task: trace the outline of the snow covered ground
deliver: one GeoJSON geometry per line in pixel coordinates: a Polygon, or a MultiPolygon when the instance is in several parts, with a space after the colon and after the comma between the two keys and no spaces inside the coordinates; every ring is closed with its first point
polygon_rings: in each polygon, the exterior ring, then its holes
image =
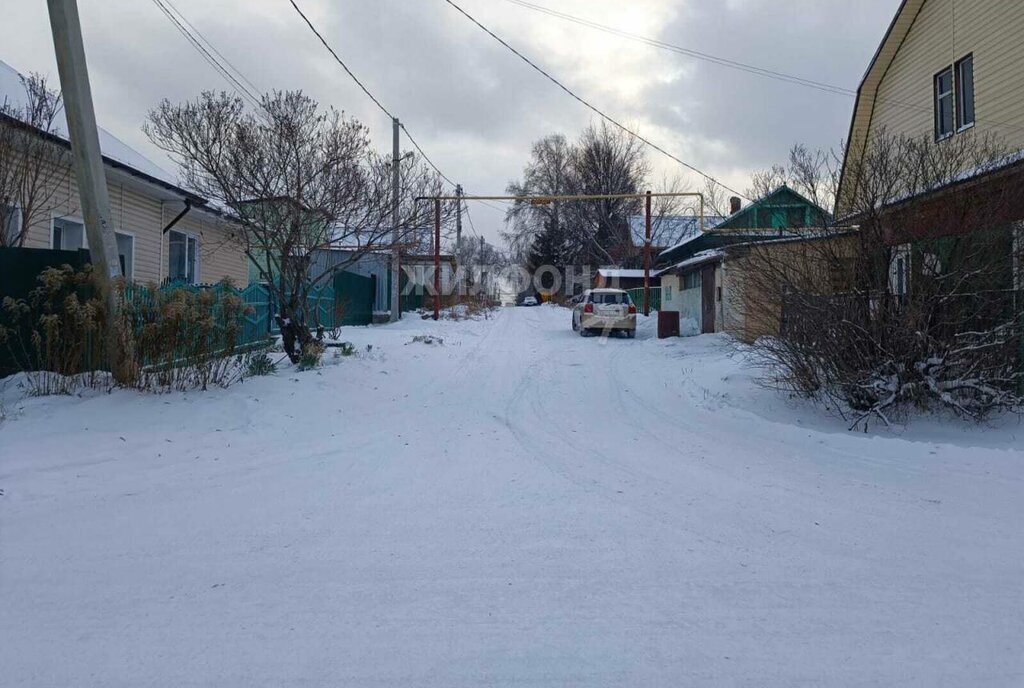
{"type": "Polygon", "coordinates": [[[130,393],[16,401],[8,389],[0,440],[0,679],[4,686],[718,686],[1024,686],[1024,428],[1012,420],[982,431],[947,422],[922,422],[902,435],[847,433],[842,422],[758,388],[727,341],[718,336],[658,341],[647,323],[637,340],[581,339],[570,330],[568,310],[546,307],[505,309],[489,321],[451,323],[408,319],[395,326],[346,330],[362,352],[314,372],[289,372],[206,393],[142,396],[130,393]],[[443,345],[410,342],[416,334],[438,334],[443,345]]]}

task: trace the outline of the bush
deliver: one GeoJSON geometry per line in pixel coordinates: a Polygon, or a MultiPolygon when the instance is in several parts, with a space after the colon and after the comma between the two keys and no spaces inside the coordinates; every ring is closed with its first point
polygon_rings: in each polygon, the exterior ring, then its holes
{"type": "Polygon", "coordinates": [[[325,349],[321,343],[317,341],[313,341],[304,346],[299,357],[298,368],[301,371],[316,369],[320,366],[323,353],[325,349]]]}
{"type": "MultiPolygon", "coordinates": [[[[155,392],[227,386],[242,377],[249,357],[237,349],[246,305],[228,284],[202,289],[188,287],[165,289],[130,284],[116,287],[122,289],[119,332],[126,338],[122,348],[129,357],[130,380],[120,382],[123,386],[155,392]]],[[[93,296],[92,273],[89,266],[79,272],[66,265],[59,269],[48,269],[39,276],[40,283],[27,300],[4,299],[3,310],[11,325],[0,330],[0,344],[6,345],[23,371],[28,372],[29,394],[72,394],[82,388],[110,385],[102,341],[107,316],[105,304],[93,296]]]]}
{"type": "Polygon", "coordinates": [[[277,365],[269,355],[265,352],[259,352],[251,356],[248,361],[246,367],[246,377],[268,376],[277,373],[277,365]]]}

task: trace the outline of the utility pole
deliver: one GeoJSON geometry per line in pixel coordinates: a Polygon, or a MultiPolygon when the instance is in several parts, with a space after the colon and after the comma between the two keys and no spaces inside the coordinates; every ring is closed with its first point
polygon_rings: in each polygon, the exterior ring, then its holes
{"type": "Polygon", "coordinates": [[[440,254],[441,198],[435,199],[434,243],[434,299],[433,303],[434,307],[433,320],[439,320],[440,314],[441,267],[440,254]]]}
{"type": "Polygon", "coordinates": [[[645,233],[644,256],[644,316],[650,316],[650,298],[651,294],[650,279],[652,238],[652,196],[649,190],[645,197],[645,233]]]}
{"type": "Polygon", "coordinates": [[[456,185],[456,194],[458,206],[456,221],[456,254],[458,256],[461,248],[462,226],[462,201],[463,189],[461,185],[456,185]]]}
{"type": "Polygon", "coordinates": [[[389,322],[395,323],[400,319],[400,242],[399,213],[400,171],[400,121],[396,116],[393,120],[393,130],[392,211],[393,232],[392,230],[391,285],[389,322]]]}
{"type": "Polygon", "coordinates": [[[131,374],[129,352],[123,350],[119,324],[120,297],[111,281],[122,276],[119,255],[114,231],[107,184],[100,146],[78,10],[76,0],[48,0],[48,8],[63,99],[72,150],[76,178],[97,289],[108,308],[106,339],[106,349],[115,381],[129,381],[131,374]]]}

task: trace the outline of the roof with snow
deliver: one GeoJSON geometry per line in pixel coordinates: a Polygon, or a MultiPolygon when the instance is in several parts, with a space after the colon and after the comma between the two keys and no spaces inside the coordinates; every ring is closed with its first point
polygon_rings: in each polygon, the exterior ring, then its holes
{"type": "Polygon", "coordinates": [[[641,269],[602,268],[600,268],[597,273],[603,277],[610,279],[635,279],[644,277],[645,271],[641,269]]]}
{"type": "MultiPolygon", "coordinates": [[[[174,190],[194,200],[204,200],[182,188],[179,181],[176,177],[105,129],[98,127],[100,149],[107,163],[124,168],[174,190]]],[[[23,80],[23,75],[0,59],[0,103],[5,102],[10,106],[20,109],[26,105],[28,99],[23,80]]],[[[65,113],[62,107],[54,122],[53,130],[48,133],[62,141],[70,143],[65,113]]]]}
{"type": "Polygon", "coordinates": [[[657,275],[683,271],[720,260],[726,255],[724,250],[720,249],[709,249],[696,253],[687,259],[658,271],[657,275]]]}
{"type": "MultiPolygon", "coordinates": [[[[693,215],[666,215],[652,218],[652,245],[660,247],[675,246],[701,233],[700,217],[693,215]]],[[[632,216],[629,220],[631,237],[635,246],[643,246],[645,242],[646,230],[645,216],[632,216]]],[[[709,230],[715,227],[725,219],[720,216],[713,215],[704,217],[704,229],[709,230]]]]}

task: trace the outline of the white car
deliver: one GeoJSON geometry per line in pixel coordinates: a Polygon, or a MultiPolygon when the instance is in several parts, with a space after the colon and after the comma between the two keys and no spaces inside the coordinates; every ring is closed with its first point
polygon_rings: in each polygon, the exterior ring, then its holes
{"type": "Polygon", "coordinates": [[[620,332],[629,338],[634,338],[636,333],[636,319],[637,309],[626,291],[618,289],[593,289],[585,292],[582,298],[572,311],[572,329],[579,332],[581,336],[615,332],[620,332]]]}
{"type": "Polygon", "coordinates": [[[528,296],[523,299],[522,306],[537,306],[538,302],[537,298],[533,296],[528,296]]]}

